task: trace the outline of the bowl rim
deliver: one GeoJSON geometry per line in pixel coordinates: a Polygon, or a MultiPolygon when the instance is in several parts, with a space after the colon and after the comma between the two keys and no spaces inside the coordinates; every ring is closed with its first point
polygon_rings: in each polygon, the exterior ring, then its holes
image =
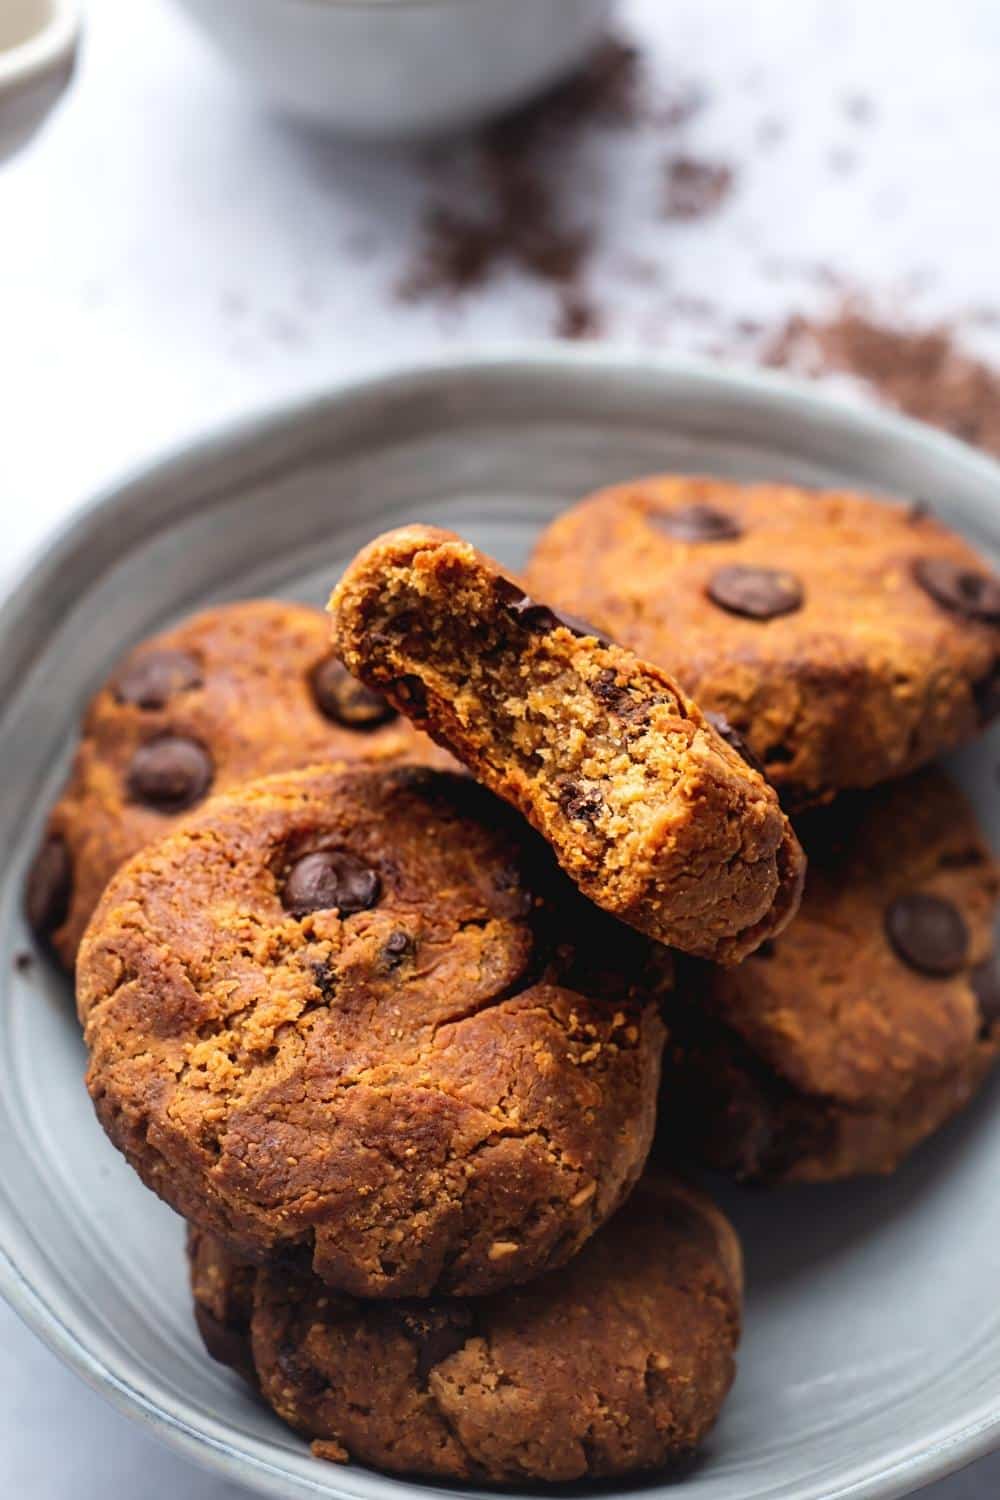
{"type": "MultiPolygon", "coordinates": [[[[78,506],[20,562],[0,610],[0,640],[4,640],[30,597],[66,564],[100,519],[108,521],[136,503],[132,491],[154,478],[169,479],[252,441],[272,435],[352,399],[379,396],[387,400],[436,386],[459,373],[467,380],[516,379],[525,372],[559,381],[583,375],[679,381],[716,399],[768,401],[799,421],[820,423],[840,437],[874,437],[907,445],[915,455],[944,461],[976,483],[994,488],[1000,515],[1000,463],[947,434],[878,406],[857,406],[820,391],[806,380],[749,366],[667,354],[643,354],[609,345],[583,349],[528,342],[472,352],[461,348],[441,357],[394,361],[364,374],[320,383],[290,396],[262,401],[243,414],[169,443],[149,458],[130,466],[78,506]]],[[[71,1331],[4,1244],[0,1241],[0,1295],[58,1357],[121,1412],[137,1420],[171,1446],[226,1476],[273,1495],[331,1495],[331,1484],[313,1481],[230,1443],[209,1414],[201,1426],[146,1395],[71,1331]]],[[[837,1487],[803,1490],[805,1500],[896,1500],[1000,1448],[1000,1410],[996,1396],[987,1394],[926,1446],[914,1444],[860,1473],[848,1469],[837,1487]]],[[[442,1487],[422,1482],[419,1488],[430,1493],[442,1487]]]]}
{"type": "Polygon", "coordinates": [[[78,43],[82,24],[81,0],[48,0],[51,12],[47,21],[23,41],[7,48],[0,47],[0,92],[33,82],[50,71],[65,64],[74,54],[78,43]]]}

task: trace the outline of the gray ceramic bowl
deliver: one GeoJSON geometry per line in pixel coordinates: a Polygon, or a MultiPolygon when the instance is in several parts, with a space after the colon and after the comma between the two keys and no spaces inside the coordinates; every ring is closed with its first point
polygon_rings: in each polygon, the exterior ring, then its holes
{"type": "MultiPolygon", "coordinates": [[[[1000,544],[1000,470],[970,450],[898,418],[838,408],[791,382],[693,365],[547,353],[400,374],[274,412],[183,448],[104,494],[49,545],[0,612],[0,845],[8,854],[0,883],[0,1286],[28,1322],[88,1381],[175,1446],[241,1482],[280,1497],[345,1496],[398,1500],[417,1487],[355,1467],[324,1465],[201,1352],[191,1320],[179,1221],[147,1192],[100,1134],[80,1079],[84,1060],[67,983],[41,963],[19,968],[16,957],[31,948],[19,910],[24,869],[69,757],[79,707],[125,644],[205,601],[272,591],[320,602],[345,559],[378,529],[412,518],[453,526],[516,566],[544,520],[592,486],[657,468],[862,485],[922,498],[988,551],[1000,544]]],[[[699,1465],[668,1493],[690,1500],[890,1500],[952,1470],[1000,1443],[1000,1198],[1000,1097],[995,1088],[888,1181],[725,1197],[746,1244],[749,1281],[747,1337],[734,1393],[699,1465]]],[[[996,736],[958,758],[957,768],[997,840],[996,736]]],[[[657,1481],[634,1489],[667,1495],[657,1481]]]]}
{"type": "Polygon", "coordinates": [[[471,125],[529,98],[579,63],[604,29],[614,0],[177,0],[216,45],[224,59],[275,105],[297,116],[351,137],[390,139],[424,136],[471,125]]]}

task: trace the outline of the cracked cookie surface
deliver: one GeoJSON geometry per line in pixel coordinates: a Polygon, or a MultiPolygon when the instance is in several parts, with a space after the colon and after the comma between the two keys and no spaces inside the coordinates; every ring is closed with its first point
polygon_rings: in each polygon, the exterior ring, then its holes
{"type": "Polygon", "coordinates": [[[643,657],[671,671],[706,711],[721,713],[742,735],[791,809],[826,800],[841,789],[867,787],[908,772],[974,735],[1000,712],[1000,581],[982,558],[923,509],[857,494],[669,475],[642,478],[601,491],[558,517],[538,541],[528,568],[526,585],[561,608],[577,612],[643,657]]]}
{"type": "Polygon", "coordinates": [[[213,801],[119,871],[101,900],[78,960],[78,1005],[91,1055],[88,1082],[101,1122],[147,1183],[189,1220],[219,1235],[248,1258],[292,1253],[332,1285],[365,1297],[480,1293],[525,1279],[569,1258],[619,1205],[638,1177],[650,1144],[663,1040],[657,997],[670,981],[670,955],[584,905],[525,823],[468,778],[417,768],[334,767],[268,778],[213,801]]]}
{"type": "Polygon", "coordinates": [[[83,931],[111,874],[132,854],[170,829],[180,815],[212,794],[261,775],[327,761],[363,758],[444,759],[428,741],[419,742],[408,723],[348,675],[330,651],[328,623],[320,611],[283,601],[251,600],[211,608],[138,645],[123,660],[87,708],[70,777],[52,813],[27,884],[26,909],[35,934],[52,945],[65,968],[72,969],[83,931]]]}
{"type": "Polygon", "coordinates": [[[914,1147],[969,1102],[1000,1052],[1000,974],[993,930],[999,889],[997,866],[964,799],[941,771],[927,770],[870,792],[845,795],[833,806],[805,814],[798,825],[810,861],[801,912],[783,935],[733,971],[690,965],[667,1016],[671,1037],[663,1089],[662,1135],[668,1152],[678,1140],[708,1163],[743,1178],[814,1181],[890,1171],[914,1147]]]}
{"type": "Polygon", "coordinates": [[[804,861],[801,850],[771,786],[745,757],[726,725],[712,725],[665,672],[529,597],[488,558],[452,533],[412,525],[377,538],[352,561],[330,601],[336,645],[349,669],[469,766],[476,778],[517,807],[550,843],[562,867],[592,902],[661,942],[723,962],[735,962],[787,923],[799,901],[804,861]]]}
{"type": "Polygon", "coordinates": [[[265,1398],[282,1418],[312,1440],[318,1457],[358,1460],[392,1472],[509,1483],[604,1478],[657,1468],[694,1450],[714,1423],[732,1381],[741,1320],[742,1270],[739,1244],[728,1222],[704,1195],[669,1177],[648,1172],[620,1213],[597,1233],[570,1264],[525,1286],[484,1298],[367,1303],[331,1292],[313,1277],[275,1267],[248,1271],[207,1236],[194,1234],[189,1244],[196,1309],[210,1353],[244,1372],[252,1365],[265,1398]]]}

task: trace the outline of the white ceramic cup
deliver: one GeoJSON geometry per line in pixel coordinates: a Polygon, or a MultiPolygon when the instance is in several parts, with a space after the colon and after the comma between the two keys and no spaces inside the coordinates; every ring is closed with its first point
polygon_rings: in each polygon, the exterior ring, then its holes
{"type": "Polygon", "coordinates": [[[0,161],[24,144],[41,124],[67,85],[73,72],[80,30],[80,14],[77,0],[0,0],[0,161]]]}
{"type": "Polygon", "coordinates": [[[177,0],[212,39],[230,64],[249,78],[271,102],[292,113],[346,135],[372,139],[431,135],[473,124],[529,98],[580,61],[605,27],[614,0],[177,0]]]}

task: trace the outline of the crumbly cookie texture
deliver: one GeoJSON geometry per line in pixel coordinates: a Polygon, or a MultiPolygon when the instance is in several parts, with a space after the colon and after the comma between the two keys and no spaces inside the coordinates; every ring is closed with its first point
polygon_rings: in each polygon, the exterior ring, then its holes
{"type": "Polygon", "coordinates": [[[650,1147],[664,1034],[657,1001],[671,980],[669,954],[587,908],[522,820],[466,777],[418,768],[333,767],[265,779],[212,802],[118,872],[100,902],[78,957],[78,1005],[90,1054],[88,1084],[102,1125],[149,1185],[192,1222],[217,1234],[248,1259],[294,1253],[329,1284],[367,1298],[482,1293],[523,1280],[570,1258],[631,1191],[650,1147]]]}
{"type": "Polygon", "coordinates": [[[250,1332],[257,1267],[234,1256],[218,1238],[189,1225],[187,1239],[189,1275],[194,1304],[195,1321],[206,1349],[212,1358],[237,1372],[250,1384],[256,1386],[257,1380],[251,1347],[250,1332]]]}
{"type": "Polygon", "coordinates": [[[465,763],[479,780],[517,807],[548,840],[563,868],[594,903],[654,938],[700,956],[733,963],[785,926],[799,902],[804,861],[773,789],[660,668],[650,666],[581,623],[533,601],[487,557],[451,533],[413,525],[380,536],[354,559],[331,598],[335,641],[348,669],[388,699],[465,763]]]}
{"type": "Polygon", "coordinates": [[[561,607],[583,615],[618,641],[673,673],[705,710],[722,714],[745,739],[790,809],[829,799],[840,789],[866,787],[905,773],[972,736],[1000,712],[1000,582],[980,556],[919,506],[892,503],[853,493],[811,491],[778,484],[743,485],[711,478],[657,475],[600,491],[557,518],[538,541],[527,574],[527,587],[561,607]]]}
{"type": "Polygon", "coordinates": [[[52,814],[26,885],[26,913],[38,937],[51,944],[65,967],[72,970],[82,933],[110,876],[128,857],[169,830],[182,814],[212,794],[258,776],[336,759],[444,759],[430,741],[420,741],[389,705],[354,680],[330,651],[328,622],[322,612],[293,603],[255,599],[210,609],[137,646],[127,655],[88,706],[70,777],[52,814]]]}
{"type": "MultiPolygon", "coordinates": [[[[251,1357],[264,1397],[281,1417],[313,1441],[316,1454],[340,1461],[355,1459],[397,1473],[512,1484],[615,1477],[659,1467],[696,1449],[714,1423],[731,1384],[741,1323],[742,1271],[739,1244],[727,1220],[702,1194],[671,1178],[647,1173],[623,1210],[565,1267],[524,1286],[487,1298],[368,1303],[331,1292],[314,1278],[276,1267],[254,1271],[250,1316],[242,1293],[247,1270],[198,1235],[191,1244],[193,1293],[214,1324],[222,1312],[237,1362],[251,1357]]],[[[208,1342],[209,1353],[231,1363],[218,1343],[208,1342]]]]}
{"type": "Polygon", "coordinates": [[[964,800],[943,774],[931,769],[868,793],[855,793],[804,816],[798,824],[810,863],[800,914],[781,937],[733,971],[693,965],[685,973],[682,998],[668,1016],[671,1038],[663,1090],[662,1134],[668,1148],[681,1139],[708,1163],[744,1178],[812,1181],[891,1171],[910,1150],[968,1102],[997,1058],[1000,1047],[1000,969],[993,941],[999,883],[997,866],[964,800]]]}

